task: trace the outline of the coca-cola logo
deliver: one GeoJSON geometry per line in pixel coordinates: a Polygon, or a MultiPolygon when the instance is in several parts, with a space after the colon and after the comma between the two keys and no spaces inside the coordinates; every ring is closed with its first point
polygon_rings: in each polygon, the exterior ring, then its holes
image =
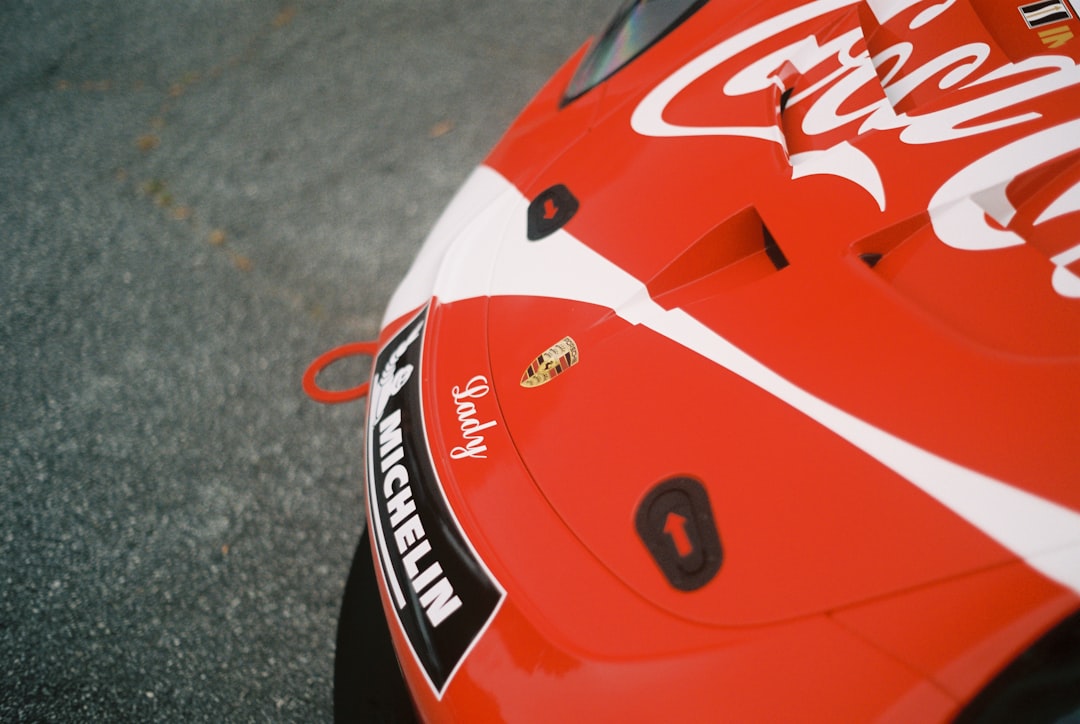
{"type": "MultiPolygon", "coordinates": [[[[826,16],[852,12],[852,0],[816,0],[759,23],[723,41],[686,63],[651,90],[632,112],[631,125],[637,133],[652,137],[735,136],[777,143],[788,152],[787,141],[778,122],[753,124],[751,116],[740,117],[740,100],[771,89],[793,89],[793,77],[812,79],[789,94],[787,108],[803,104],[798,113],[800,135],[817,140],[820,147],[789,154],[794,180],[819,173],[845,178],[867,191],[884,212],[889,202],[879,163],[847,140],[869,131],[895,131],[904,145],[941,144],[1018,126],[1043,117],[1028,102],[1080,82],[1080,66],[1065,55],[1036,55],[1014,63],[990,62],[992,51],[986,43],[968,42],[949,48],[936,47],[929,57],[906,39],[868,51],[861,26],[819,42],[812,29],[825,26],[826,16]],[[699,125],[665,118],[687,88],[714,71],[723,73],[722,93],[732,103],[715,105],[725,109],[725,122],[699,125]],[[952,102],[938,103],[925,112],[902,112],[911,97],[931,86],[955,91],[952,102]]],[[[944,243],[959,249],[981,251],[1023,244],[1023,236],[990,225],[993,210],[972,197],[1042,164],[1080,149],[1080,129],[1074,121],[1038,130],[967,165],[933,192],[928,203],[935,231],[944,243]]],[[[870,0],[869,5],[878,23],[904,21],[912,32],[932,23],[948,23],[947,12],[956,0],[940,2],[870,0]]],[[[1080,297],[1080,279],[1069,267],[1080,260],[1079,245],[1052,254],[1052,286],[1061,296],[1080,297]]],[[[1080,188],[1075,185],[1047,204],[1052,218],[1080,210],[1080,188]]]]}
{"type": "MultiPolygon", "coordinates": [[[[1027,240],[1010,225],[1016,210],[1007,195],[1005,185],[986,188],[986,177],[994,175],[1015,178],[1037,165],[1061,156],[1061,149],[1072,150],[1080,147],[1080,120],[1075,120],[1032,134],[1005,146],[972,163],[954,175],[939,188],[930,204],[930,216],[935,233],[941,241],[953,248],[976,251],[1006,248],[1023,244],[1027,240]],[[997,223],[992,226],[988,218],[997,223]]],[[[1080,298],[1080,277],[1072,270],[1080,260],[1080,242],[1050,255],[1052,265],[1051,283],[1055,292],[1067,298],[1080,298]]],[[[1080,210],[1080,183],[1075,183],[1053,197],[1045,200],[1032,226],[1037,227],[1080,210]]]]}

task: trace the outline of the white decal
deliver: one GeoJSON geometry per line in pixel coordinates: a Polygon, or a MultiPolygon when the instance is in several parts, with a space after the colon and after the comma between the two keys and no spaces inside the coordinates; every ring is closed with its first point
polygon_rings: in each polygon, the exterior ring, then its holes
{"type": "MultiPolygon", "coordinates": [[[[976,251],[999,249],[1024,244],[1024,239],[1014,231],[988,224],[987,214],[1002,226],[1008,223],[1015,211],[1004,195],[1004,184],[1029,169],[1080,149],[1080,120],[1074,120],[1033,134],[998,149],[960,170],[942,185],[929,203],[930,217],[935,233],[945,244],[958,249],[976,251]]],[[[1054,290],[1064,297],[1080,298],[1080,278],[1066,267],[1080,258],[1080,244],[1050,259],[1055,268],[1050,279],[1054,290]]],[[[1038,219],[1036,224],[1076,210],[1080,203],[1080,195],[1075,185],[1052,202],[1038,219]]]]}
{"type": "Polygon", "coordinates": [[[414,329],[409,336],[398,345],[390,358],[386,367],[371,386],[370,394],[371,398],[372,422],[378,422],[382,417],[389,402],[407,383],[413,371],[413,365],[405,365],[401,369],[397,369],[397,363],[411,345],[418,339],[423,328],[422,324],[414,329]]]}
{"type": "MultiPolygon", "coordinates": [[[[395,348],[383,370],[374,379],[370,388],[370,407],[368,425],[368,435],[373,437],[375,428],[382,422],[388,404],[405,386],[411,377],[414,367],[408,363],[398,370],[397,365],[408,349],[420,336],[424,325],[419,325],[403,340],[395,348]]],[[[380,440],[380,448],[385,454],[380,457],[380,467],[384,473],[392,468],[403,456],[400,445],[390,448],[384,447],[380,440]]],[[[396,605],[400,608],[406,603],[396,577],[387,576],[396,605]]],[[[376,540],[383,541],[383,534],[378,517],[373,515],[376,531],[376,540]]],[[[380,553],[388,570],[392,570],[385,546],[380,545],[380,553]]],[[[369,459],[369,481],[374,479],[374,461],[369,459]]],[[[399,482],[408,482],[408,473],[399,482]]]]}
{"type": "MultiPolygon", "coordinates": [[[[946,0],[946,1],[928,8],[919,13],[910,23],[909,28],[914,30],[927,24],[933,20],[953,5],[956,0],[946,0]]],[[[879,22],[883,22],[879,17],[879,22]]]]}
{"type": "MultiPolygon", "coordinates": [[[[788,381],[679,308],[666,310],[654,302],[644,284],[561,229],[539,244],[528,244],[523,223],[516,238],[506,218],[524,219],[528,202],[520,193],[506,194],[478,215],[468,234],[459,235],[450,246],[445,267],[457,271],[453,274],[439,273],[434,296],[444,303],[484,296],[510,295],[544,297],[579,301],[608,307],[629,323],[642,325],[727,369],[784,402],[848,442],[929,495],[1051,579],[1080,594],[1080,513],[1010,484],[951,461],[889,433],[838,408],[788,381]],[[495,276],[466,262],[477,259],[498,259],[499,273],[495,276]]],[[[508,192],[514,187],[504,180],[508,192]]]]}
{"type": "MultiPolygon", "coordinates": [[[[425,306],[377,354],[365,440],[366,482],[369,527],[381,578],[391,600],[390,608],[408,647],[436,697],[441,698],[452,678],[490,625],[506,594],[473,546],[448,502],[428,448],[421,390],[422,378],[423,336],[428,310],[425,306]]],[[[466,387],[477,392],[481,383],[474,378],[466,387]]]]}
{"type": "MultiPolygon", "coordinates": [[[[657,137],[705,136],[742,136],[785,144],[777,124],[753,126],[737,125],[709,126],[675,125],[664,120],[664,112],[680,93],[706,74],[744,52],[754,48],[763,57],[744,60],[722,91],[729,98],[752,93],[781,83],[776,70],[788,63],[801,74],[826,63],[837,67],[822,81],[788,101],[789,108],[813,93],[824,91],[806,112],[803,130],[809,136],[836,130],[860,118],[864,119],[858,131],[901,129],[901,141],[911,144],[932,144],[974,136],[1038,118],[1038,114],[1023,113],[999,119],[1001,111],[1080,82],[1080,69],[1068,56],[1036,56],[979,74],[991,51],[985,43],[970,43],[947,51],[917,68],[905,68],[911,53],[910,44],[903,41],[881,51],[871,60],[863,46],[863,34],[857,28],[820,46],[813,35],[779,49],[755,48],[806,22],[850,5],[850,0],[817,0],[768,19],[722,42],[687,63],[650,91],[634,110],[630,124],[639,134],[657,137]],[[946,69],[938,88],[973,88],[985,83],[1016,78],[1019,82],[973,99],[920,114],[895,113],[892,106],[946,69]],[[895,60],[883,83],[886,98],[845,114],[839,111],[862,86],[876,80],[874,66],[895,60]],[[987,115],[998,119],[979,123],[987,115]]],[[[914,4],[906,1],[881,10],[887,17],[914,4]]],[[[936,18],[946,7],[934,6],[936,18]]],[[[924,23],[931,16],[919,15],[924,23]]]]}
{"type": "MultiPolygon", "coordinates": [[[[1051,258],[1052,263],[1056,266],[1052,276],[1053,287],[1061,295],[1073,298],[1080,298],[1080,276],[1066,267],[1080,261],[1080,243],[1076,246],[1051,258]]],[[[1035,226],[1069,213],[1080,211],[1080,182],[1069,188],[1046,208],[1035,221],[1035,226]]]]}
{"type": "MultiPolygon", "coordinates": [[[[392,535],[406,575],[414,591],[420,596],[419,601],[432,626],[436,629],[451,614],[461,608],[462,603],[451,582],[446,577],[438,560],[431,560],[432,547],[414,502],[409,470],[401,461],[405,457],[401,427],[401,410],[397,409],[378,424],[379,450],[379,469],[383,477],[380,502],[388,513],[392,535]]],[[[406,603],[393,567],[389,567],[385,578],[390,582],[398,609],[403,609],[406,603]]],[[[384,559],[389,561],[389,552],[383,539],[380,520],[378,544],[384,559]]]]}
{"type": "MultiPolygon", "coordinates": [[[[706,126],[674,125],[663,118],[667,108],[681,92],[709,72],[750,50],[760,57],[743,59],[721,90],[730,99],[784,85],[778,75],[793,68],[802,75],[819,66],[828,71],[822,79],[788,98],[787,107],[808,102],[800,129],[808,136],[824,135],[861,120],[857,133],[900,129],[900,142],[916,145],[954,141],[1038,119],[1040,114],[1020,111],[1003,117],[1002,111],[1080,82],[1080,67],[1066,56],[1039,55],[983,72],[991,50],[985,43],[968,43],[946,51],[915,68],[907,68],[914,49],[908,41],[897,42],[870,58],[863,48],[863,33],[858,27],[821,45],[813,35],[769,51],[769,41],[801,24],[848,6],[847,0],[817,0],[769,19],[724,41],[687,63],[649,92],[632,113],[631,124],[636,133],[654,137],[739,136],[775,142],[787,150],[779,125],[750,126],[740,125],[706,126]],[[992,85],[998,90],[920,114],[895,113],[894,106],[937,77],[938,88],[975,89],[992,85]],[[861,108],[851,101],[865,84],[877,82],[876,66],[890,68],[881,82],[886,97],[861,108]]],[[[1004,191],[1014,176],[1080,147],[1080,130],[1075,122],[1037,133],[994,152],[964,168],[938,190],[929,205],[935,231],[945,244],[964,250],[1000,249],[1025,243],[1017,233],[987,225],[985,213],[1005,226],[1015,212],[1004,191]]],[[[883,212],[888,198],[876,162],[846,141],[826,149],[790,155],[793,180],[823,173],[847,179],[868,192],[883,212]]],[[[1075,247],[1052,258],[1051,287],[1062,296],[1080,298],[1080,278],[1067,268],[1080,253],[1075,247]]],[[[870,8],[882,24],[918,4],[921,0],[873,0],[870,8]]],[[[909,26],[913,28],[933,21],[955,2],[948,0],[920,12],[909,26]]],[[[1074,209],[1078,202],[1062,196],[1061,209],[1074,209]]]]}
{"type": "Polygon", "coordinates": [[[867,4],[880,24],[884,24],[904,11],[922,2],[922,0],[867,0],[867,4]]]}
{"type": "Polygon", "coordinates": [[[1036,219],[1035,224],[1038,225],[1042,223],[1076,211],[1080,211],[1080,182],[1071,187],[1048,206],[1040,216],[1036,219]]]}
{"type": "Polygon", "coordinates": [[[465,444],[452,449],[450,455],[455,460],[466,458],[486,458],[487,447],[485,443],[485,436],[479,433],[498,424],[493,420],[482,423],[478,421],[476,404],[474,400],[484,398],[490,391],[488,380],[483,376],[475,376],[468,381],[465,387],[455,386],[451,390],[462,435],[465,444]]]}
{"type": "Polygon", "coordinates": [[[1052,274],[1052,283],[1055,290],[1063,296],[1074,298],[1080,298],[1080,277],[1066,267],[1080,260],[1080,243],[1069,250],[1051,258],[1051,262],[1056,266],[1052,274]]]}
{"type": "Polygon", "coordinates": [[[791,160],[793,172],[793,180],[816,174],[838,175],[854,182],[869,193],[878,205],[881,211],[885,211],[886,201],[883,183],[877,168],[869,157],[846,141],[824,151],[813,151],[792,155],[791,160]]]}
{"type": "Polygon", "coordinates": [[[426,238],[408,273],[399,285],[389,303],[382,321],[383,327],[427,301],[443,257],[450,243],[482,210],[489,207],[499,195],[506,192],[504,179],[485,166],[477,166],[442,213],[426,238]]]}

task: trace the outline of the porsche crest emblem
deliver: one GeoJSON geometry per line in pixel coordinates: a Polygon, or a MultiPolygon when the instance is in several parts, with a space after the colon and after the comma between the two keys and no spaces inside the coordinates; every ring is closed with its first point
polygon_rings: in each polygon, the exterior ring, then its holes
{"type": "Polygon", "coordinates": [[[572,338],[567,336],[552,346],[532,361],[522,376],[520,383],[523,387],[531,388],[545,384],[564,372],[579,361],[578,347],[572,338]]]}

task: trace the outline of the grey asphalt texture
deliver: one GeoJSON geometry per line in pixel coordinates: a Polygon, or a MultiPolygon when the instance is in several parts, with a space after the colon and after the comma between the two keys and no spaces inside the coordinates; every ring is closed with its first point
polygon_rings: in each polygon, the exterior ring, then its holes
{"type": "MultiPolygon", "coordinates": [[[[303,396],[299,380],[309,361],[333,345],[375,337],[383,308],[427,231],[453,192],[541,83],[615,10],[613,0],[473,0],[456,2],[219,0],[215,1],[3,0],[0,17],[0,721],[329,721],[335,626],[349,560],[362,527],[361,404],[322,407],[303,396]]],[[[320,379],[329,386],[347,386],[368,373],[362,363],[345,362],[320,379]]]]}

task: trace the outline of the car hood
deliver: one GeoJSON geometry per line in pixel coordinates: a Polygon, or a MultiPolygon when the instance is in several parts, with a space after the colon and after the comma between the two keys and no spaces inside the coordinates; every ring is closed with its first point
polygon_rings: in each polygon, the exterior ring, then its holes
{"type": "MultiPolygon", "coordinates": [[[[721,625],[755,624],[821,612],[1022,558],[1042,573],[1077,590],[1080,508],[1074,451],[1080,420],[1080,279],[1075,274],[1080,245],[1080,99],[1075,61],[1042,43],[1003,42],[992,12],[981,6],[858,5],[818,1],[768,18],[763,8],[728,18],[715,3],[599,89],[560,109],[559,96],[572,67],[557,75],[464,188],[436,228],[387,314],[390,319],[416,305],[428,288],[441,306],[482,299],[492,389],[508,434],[537,487],[583,545],[638,594],[684,618],[721,625]],[[655,545],[686,549],[686,527],[642,532],[642,507],[671,480],[691,481],[702,492],[718,544],[716,570],[690,590],[673,585],[655,545]],[[554,223],[539,239],[529,227],[530,206],[554,223]],[[537,383],[536,371],[547,363],[556,373],[537,383]]],[[[452,335],[443,334],[438,354],[452,354],[452,335]]]]}

